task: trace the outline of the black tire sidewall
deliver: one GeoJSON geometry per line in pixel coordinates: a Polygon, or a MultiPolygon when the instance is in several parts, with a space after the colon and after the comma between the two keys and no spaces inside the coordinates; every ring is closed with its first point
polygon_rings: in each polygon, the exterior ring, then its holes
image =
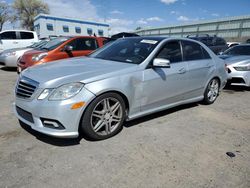
{"type": "Polygon", "coordinates": [[[80,125],[80,129],[82,133],[90,139],[93,140],[101,140],[109,138],[115,135],[119,132],[121,131],[125,117],[125,112],[126,114],[125,108],[125,104],[123,99],[119,94],[115,93],[106,93],[96,97],[87,107],[84,112],[80,125]],[[111,134],[107,135],[100,135],[96,133],[95,132],[92,127],[91,124],[91,116],[94,109],[99,102],[104,99],[110,97],[117,99],[120,103],[123,111],[122,119],[119,125],[111,134]]]}

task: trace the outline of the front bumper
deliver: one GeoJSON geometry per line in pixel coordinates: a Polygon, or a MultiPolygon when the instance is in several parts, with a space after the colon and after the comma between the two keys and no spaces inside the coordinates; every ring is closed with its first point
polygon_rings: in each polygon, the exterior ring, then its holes
{"type": "Polygon", "coordinates": [[[245,86],[250,87],[250,71],[237,71],[232,67],[228,67],[229,69],[229,81],[231,85],[245,86]]]}
{"type": "Polygon", "coordinates": [[[79,133],[78,130],[81,119],[82,114],[89,102],[93,100],[95,96],[91,92],[84,88],[77,95],[70,99],[59,101],[48,101],[47,99],[41,100],[37,100],[37,95],[38,97],[41,91],[42,90],[38,90],[36,95],[30,100],[26,100],[16,97],[15,102],[13,105],[13,109],[15,114],[19,120],[30,126],[32,129],[44,134],[55,137],[68,138],[73,138],[78,137],[79,133]],[[53,120],[59,122],[63,125],[64,129],[50,128],[44,125],[43,119],[53,120]],[[22,114],[18,113],[17,107],[31,114],[33,121],[31,121],[22,114]],[[71,109],[71,106],[75,103],[79,102],[84,100],[85,104],[83,107],[76,109],[71,109]]]}
{"type": "Polygon", "coordinates": [[[9,67],[17,67],[17,57],[15,56],[0,56],[0,61],[4,66],[9,67]]]}

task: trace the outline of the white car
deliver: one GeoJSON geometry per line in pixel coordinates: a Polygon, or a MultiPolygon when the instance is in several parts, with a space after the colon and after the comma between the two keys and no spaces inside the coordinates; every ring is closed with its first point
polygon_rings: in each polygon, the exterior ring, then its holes
{"type": "Polygon", "coordinates": [[[38,37],[36,33],[36,32],[24,30],[7,30],[0,32],[0,52],[1,52],[7,49],[20,48],[29,46],[39,41],[38,37]]]}
{"type": "Polygon", "coordinates": [[[47,44],[48,40],[43,40],[41,41],[33,44],[33,45],[23,48],[17,48],[5,50],[1,53],[0,54],[0,64],[1,64],[7,67],[17,67],[17,62],[20,57],[26,52],[35,48],[37,48],[41,47],[46,44],[47,44]]]}
{"type": "Polygon", "coordinates": [[[219,57],[223,59],[224,59],[228,69],[228,75],[229,77],[228,84],[240,86],[245,86],[250,87],[250,44],[242,44],[231,47],[227,50],[220,56],[219,57]]]}

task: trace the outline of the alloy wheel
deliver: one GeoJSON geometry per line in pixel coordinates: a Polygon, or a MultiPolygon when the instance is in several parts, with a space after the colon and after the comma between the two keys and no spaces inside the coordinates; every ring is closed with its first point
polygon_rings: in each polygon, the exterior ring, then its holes
{"type": "Polygon", "coordinates": [[[91,117],[91,124],[92,128],[96,134],[101,135],[108,135],[115,131],[119,125],[122,120],[123,114],[122,106],[120,102],[116,98],[110,97],[106,98],[105,98],[98,103],[97,103],[92,112],[91,117]]]}

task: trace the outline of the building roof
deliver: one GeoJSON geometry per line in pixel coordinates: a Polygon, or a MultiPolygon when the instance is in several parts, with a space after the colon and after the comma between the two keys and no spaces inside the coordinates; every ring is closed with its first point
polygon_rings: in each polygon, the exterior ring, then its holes
{"type": "Polygon", "coordinates": [[[169,28],[178,27],[193,26],[205,24],[215,23],[222,22],[226,22],[241,20],[250,20],[250,15],[244,15],[242,16],[238,16],[222,18],[218,19],[208,20],[205,21],[205,20],[193,22],[183,24],[171,25],[159,27],[152,28],[154,27],[143,28],[139,30],[134,31],[137,32],[135,33],[142,31],[155,30],[169,28]]]}
{"type": "Polygon", "coordinates": [[[45,14],[41,14],[37,15],[34,19],[34,21],[38,21],[36,20],[44,18],[43,19],[55,20],[69,22],[73,23],[86,24],[98,26],[110,27],[108,26],[110,25],[103,23],[88,21],[84,21],[79,19],[68,18],[64,17],[59,17],[51,15],[45,14]]]}

